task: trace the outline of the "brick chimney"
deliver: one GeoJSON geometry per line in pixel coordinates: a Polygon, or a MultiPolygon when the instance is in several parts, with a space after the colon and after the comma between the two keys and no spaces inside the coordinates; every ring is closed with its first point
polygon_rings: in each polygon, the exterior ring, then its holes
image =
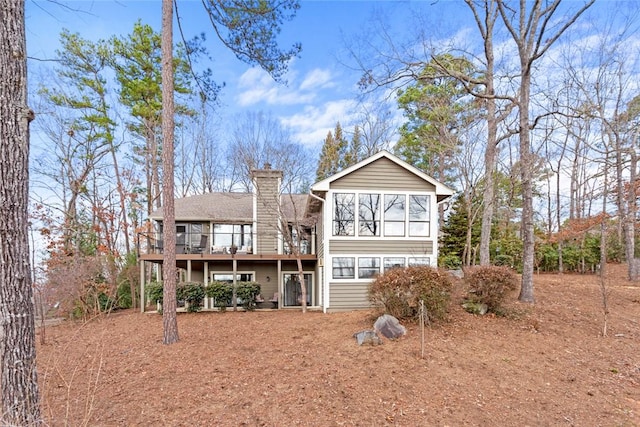
{"type": "Polygon", "coordinates": [[[265,163],[262,169],[254,169],[251,173],[254,188],[253,197],[253,213],[254,253],[270,254],[274,254],[278,253],[278,245],[280,233],[279,227],[280,205],[280,188],[283,175],[283,171],[271,169],[270,163],[265,163]]]}

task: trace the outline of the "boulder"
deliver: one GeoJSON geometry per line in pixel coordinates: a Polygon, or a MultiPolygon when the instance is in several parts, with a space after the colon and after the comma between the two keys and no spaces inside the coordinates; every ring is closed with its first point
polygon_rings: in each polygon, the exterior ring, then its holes
{"type": "Polygon", "coordinates": [[[356,339],[359,345],[370,345],[374,346],[382,344],[382,342],[380,338],[374,330],[364,330],[359,332],[358,332],[353,335],[356,339]]]}
{"type": "Polygon", "coordinates": [[[468,301],[464,303],[463,302],[462,306],[466,311],[473,314],[482,315],[486,314],[488,312],[488,308],[487,304],[468,301]]]}
{"type": "Polygon", "coordinates": [[[398,338],[406,334],[406,328],[400,324],[397,318],[388,314],[384,314],[377,319],[374,324],[374,330],[378,332],[387,338],[392,339],[398,338]]]}

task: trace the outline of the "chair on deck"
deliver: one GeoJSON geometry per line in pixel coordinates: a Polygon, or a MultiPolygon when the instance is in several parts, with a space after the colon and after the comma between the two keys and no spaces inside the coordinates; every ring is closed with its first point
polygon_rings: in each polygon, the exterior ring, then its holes
{"type": "Polygon", "coordinates": [[[191,253],[203,253],[207,250],[208,235],[203,234],[202,233],[200,242],[198,246],[192,248],[191,253]]]}

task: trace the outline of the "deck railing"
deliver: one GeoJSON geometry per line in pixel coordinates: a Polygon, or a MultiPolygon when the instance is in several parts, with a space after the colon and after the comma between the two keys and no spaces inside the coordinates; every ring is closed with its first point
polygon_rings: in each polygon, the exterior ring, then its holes
{"type": "MultiPolygon", "coordinates": [[[[211,244],[210,236],[206,234],[194,233],[185,233],[183,232],[176,235],[176,254],[230,254],[235,253],[244,254],[253,253],[253,245],[249,242],[243,242],[240,235],[232,233],[219,233],[215,236],[218,241],[211,244]],[[241,244],[232,243],[237,242],[241,244]]],[[[164,249],[164,242],[159,234],[154,233],[148,234],[140,233],[140,243],[142,248],[142,252],[145,252],[144,247],[146,246],[146,253],[152,253],[161,254],[164,249]]]]}
{"type": "MultiPolygon", "coordinates": [[[[177,233],[176,240],[176,254],[255,254],[252,242],[248,239],[246,234],[243,236],[236,233],[215,233],[213,245],[209,235],[204,234],[186,233],[177,233]]],[[[139,252],[153,254],[162,254],[164,249],[164,243],[159,233],[139,233],[140,248],[139,252]]],[[[302,240],[298,246],[300,254],[312,254],[311,243],[307,240],[302,240]]],[[[288,244],[284,243],[284,254],[292,254],[293,252],[288,244]]]]}

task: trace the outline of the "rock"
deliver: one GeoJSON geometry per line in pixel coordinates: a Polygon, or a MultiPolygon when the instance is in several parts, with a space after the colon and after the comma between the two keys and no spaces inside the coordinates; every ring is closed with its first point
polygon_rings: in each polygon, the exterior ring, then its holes
{"type": "Polygon", "coordinates": [[[487,304],[470,302],[466,302],[462,304],[462,306],[467,312],[474,314],[483,315],[487,313],[488,312],[488,308],[487,304]]]}
{"type": "Polygon", "coordinates": [[[388,339],[393,339],[397,338],[406,334],[406,328],[400,324],[397,318],[388,314],[384,314],[377,319],[374,324],[374,330],[378,332],[388,339]]]}
{"type": "Polygon", "coordinates": [[[447,270],[451,275],[457,278],[462,279],[464,278],[464,273],[462,269],[458,269],[454,270],[447,270]]]}
{"type": "Polygon", "coordinates": [[[359,345],[370,345],[374,346],[383,344],[380,338],[374,330],[364,330],[359,332],[358,332],[353,335],[356,339],[359,345]]]}

